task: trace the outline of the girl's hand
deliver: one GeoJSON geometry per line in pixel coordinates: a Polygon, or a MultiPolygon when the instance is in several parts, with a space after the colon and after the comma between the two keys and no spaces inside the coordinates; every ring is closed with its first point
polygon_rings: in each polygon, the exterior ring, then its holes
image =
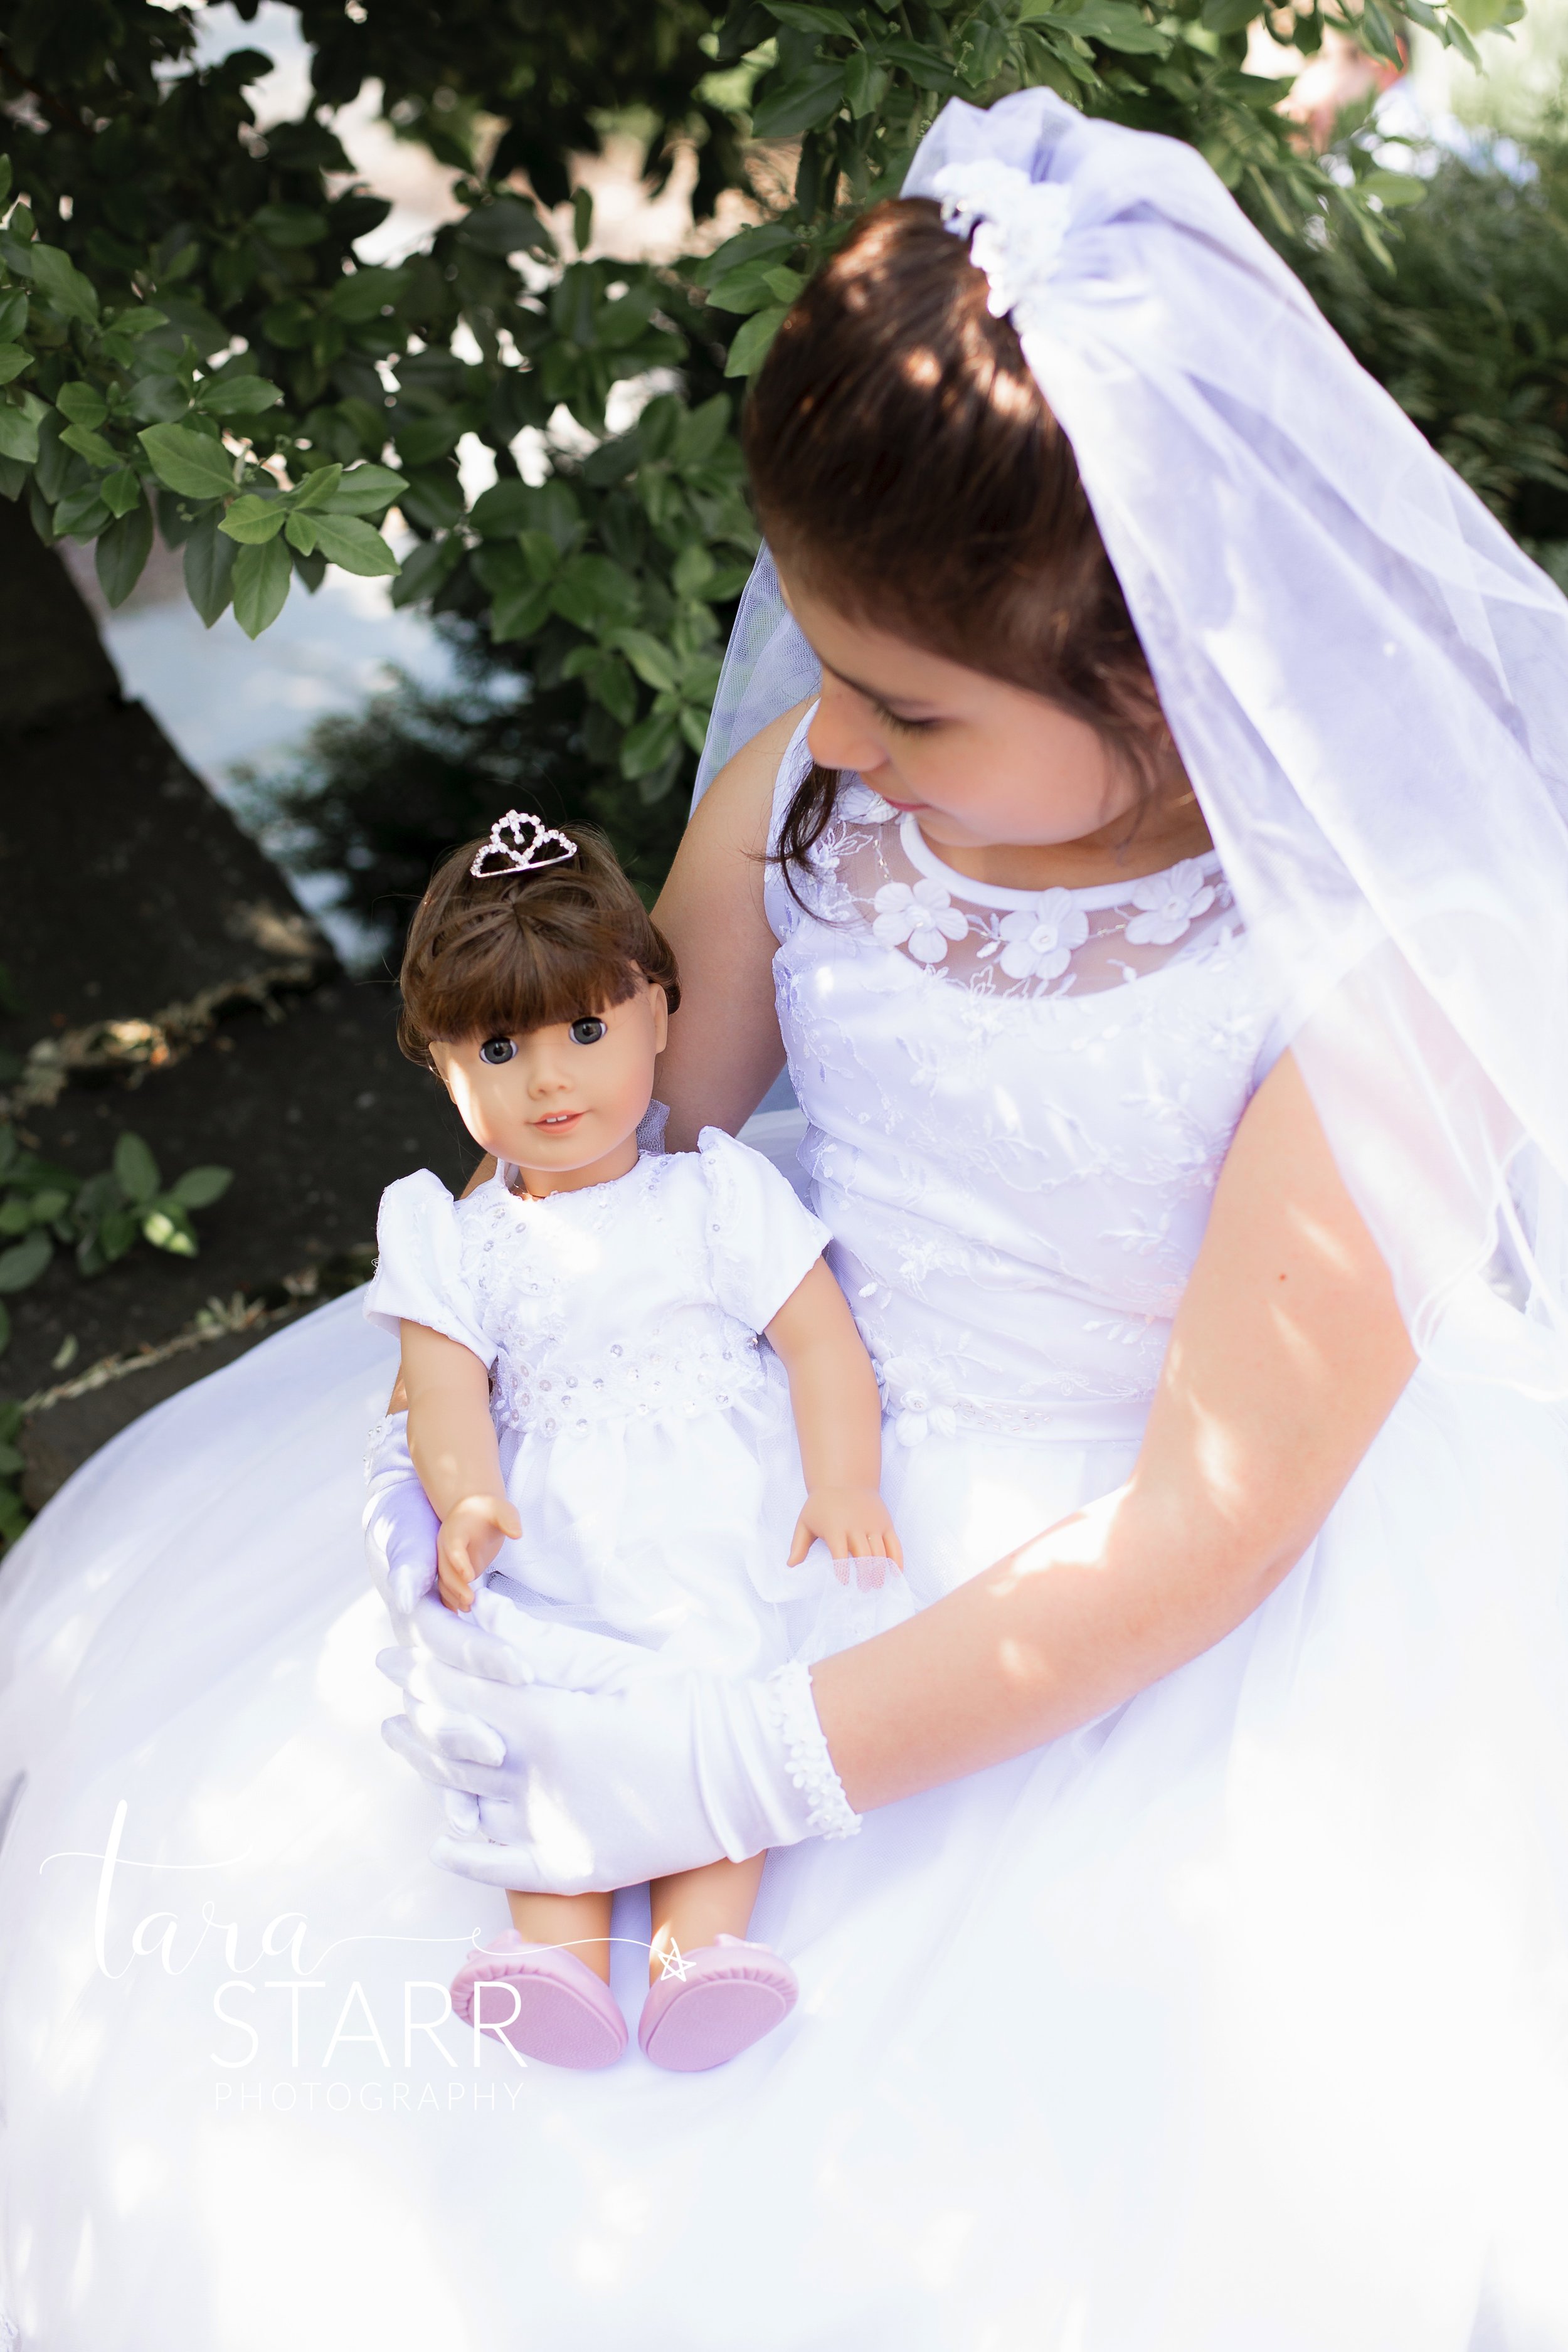
{"type": "Polygon", "coordinates": [[[835,1559],[884,1558],[903,1570],[901,1547],[889,1514],[876,1487],[825,1486],[812,1491],[797,1521],[787,1564],[793,1568],[803,1563],[814,1539],[822,1539],[835,1559]]]}
{"type": "Polygon", "coordinates": [[[441,1599],[448,1608],[465,1612],[472,1607],[472,1584],[494,1559],[504,1538],[518,1538],[521,1533],[521,1518],[513,1507],[502,1496],[480,1494],[460,1500],[442,1521],[437,1545],[437,1581],[441,1599]]]}

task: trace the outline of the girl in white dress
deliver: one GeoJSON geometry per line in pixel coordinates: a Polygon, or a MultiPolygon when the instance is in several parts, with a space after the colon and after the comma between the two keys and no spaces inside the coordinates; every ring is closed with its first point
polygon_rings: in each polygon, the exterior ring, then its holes
{"type": "MultiPolygon", "coordinates": [[[[760,1677],[663,1666],[638,1644],[528,1616],[486,1590],[466,1613],[439,1603],[429,1511],[393,1433],[378,1454],[373,1528],[408,1698],[389,1736],[447,1794],[446,1871],[410,1866],[426,1791],[395,1762],[366,1771],[374,1687],[347,1444],[384,1406],[393,1351],[346,1301],[153,1413],[71,1483],[0,1575],[0,1790],[27,1775],[0,1859],[5,1946],[5,2284],[23,2339],[56,2352],[335,2347],[796,2352],[1553,2352],[1568,2342],[1563,2076],[1568,1953],[1568,1453],[1563,1419],[1568,607],[1342,349],[1195,153],[1025,92],[984,114],[950,107],[918,157],[901,205],[850,241],[788,325],[753,413],[752,456],[797,629],[764,562],[735,630],[696,815],[660,912],[687,991],[658,1080],[678,1143],[744,1121],[788,1054],[813,1199],[892,1406],[884,1480],[921,1611],[904,1627],[780,1676],[787,1729],[760,1677]],[[606,1888],[769,1848],[754,1923],[805,1988],[781,2029],[710,2074],[533,2069],[447,2034],[422,1937],[469,1941],[485,1886],[606,1888]],[[123,1800],[126,1872],[97,1864],[123,1800]],[[192,1951],[192,1914],[242,1925],[192,1951]]],[[[614,1990],[630,2015],[647,1983],[630,1944],[614,1990]]],[[[620,1894],[616,1932],[646,1932],[641,1896],[620,1894]]]]}
{"type": "MultiPolygon", "coordinates": [[[[569,836],[514,810],[446,861],[415,912],[403,964],[400,1041],[409,1057],[437,1074],[495,1170],[458,1202],[429,1170],[398,1181],[384,1193],[366,1318],[401,1339],[408,1453],[440,1525],[435,1549],[442,1601],[467,1612],[477,1580],[555,1621],[613,1632],[676,1664],[747,1676],[878,1630],[869,1609],[855,1627],[838,1609],[812,1610],[800,1568],[817,1546],[880,1588],[899,1559],[898,1539],[879,1492],[881,1412],[868,1358],[821,1251],[830,1236],[767,1160],[715,1128],[702,1130],[695,1155],[641,1150],[657,1061],[680,999],[673,958],[611,852],[591,827],[569,836]]],[[[696,2072],[730,2060],[787,2016],[799,1989],[785,1959],[745,1935],[766,1855],[760,1852],[669,1875],[654,1891],[649,1990],[638,2045],[659,2066],[696,2072]]],[[[627,2027],[609,1990],[610,1893],[510,1892],[511,1927],[465,1962],[451,1989],[456,2014],[531,2056],[575,2069],[610,2064],[625,2051],[627,2027]]]]}

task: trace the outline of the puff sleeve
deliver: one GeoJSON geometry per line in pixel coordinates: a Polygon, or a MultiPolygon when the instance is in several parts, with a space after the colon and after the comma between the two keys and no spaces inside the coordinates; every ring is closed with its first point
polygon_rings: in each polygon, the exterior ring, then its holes
{"type": "Polygon", "coordinates": [[[397,1337],[403,1320],[422,1324],[468,1348],[489,1370],[498,1351],[484,1331],[479,1311],[462,1270],[458,1216],[453,1198],[432,1171],[422,1170],[388,1186],[383,1195],[377,1220],[378,1264],[363,1301],[366,1319],[397,1337]]]}
{"type": "Polygon", "coordinates": [[[706,1128],[700,1133],[698,1148],[706,1191],[706,1230],[716,1297],[725,1311],[760,1333],[798,1286],[831,1241],[830,1230],[801,1202],[786,1180],[760,1154],[717,1128],[706,1128]]]}

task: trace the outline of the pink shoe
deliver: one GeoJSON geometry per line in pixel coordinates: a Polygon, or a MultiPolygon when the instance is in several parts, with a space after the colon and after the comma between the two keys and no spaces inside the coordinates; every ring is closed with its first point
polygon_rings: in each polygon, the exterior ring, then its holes
{"type": "Polygon", "coordinates": [[[721,1932],[714,1944],[683,1955],[684,1977],[673,1973],[650,1986],[638,2028],[639,2048],[653,2063],[670,2071],[702,2071],[728,2062],[782,2022],[796,2001],[798,1987],[793,1969],[766,1946],[721,1932]]]}
{"type": "Polygon", "coordinates": [[[458,1972],[450,1988],[454,2013],[466,2024],[473,2021],[476,2000],[479,2001],[482,2025],[495,2027],[521,2055],[563,2067],[592,2070],[619,2059],[628,2039],[625,2019],[603,1981],[578,1956],[554,1946],[525,1943],[515,1929],[509,1929],[475,1952],[458,1972]]]}

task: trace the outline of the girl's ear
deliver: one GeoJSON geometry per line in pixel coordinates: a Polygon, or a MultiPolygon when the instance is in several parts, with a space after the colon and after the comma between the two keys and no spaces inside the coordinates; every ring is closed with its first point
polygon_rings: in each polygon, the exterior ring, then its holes
{"type": "Polygon", "coordinates": [[[668,995],[660,983],[648,983],[654,1018],[656,1054],[663,1054],[668,1043],[668,995]]]}

